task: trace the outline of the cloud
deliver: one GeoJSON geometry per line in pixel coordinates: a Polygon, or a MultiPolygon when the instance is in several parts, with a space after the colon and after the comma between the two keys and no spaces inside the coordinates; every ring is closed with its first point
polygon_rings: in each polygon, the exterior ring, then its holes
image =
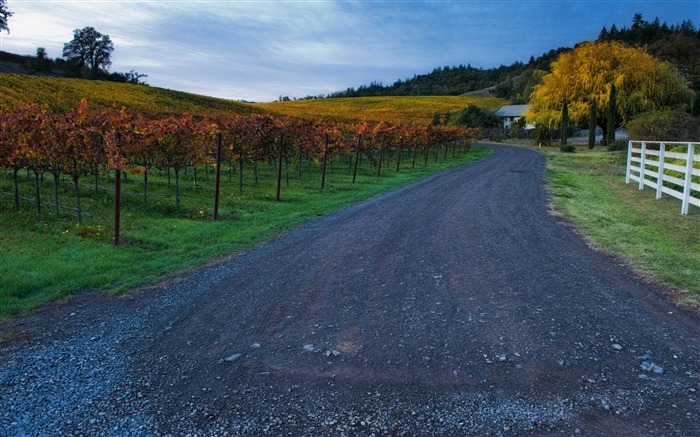
{"type": "Polygon", "coordinates": [[[637,2],[569,1],[469,1],[288,1],[74,0],[70,1],[10,0],[8,6],[15,14],[10,21],[11,34],[1,36],[5,50],[25,54],[34,54],[37,46],[45,47],[51,57],[61,56],[63,44],[71,40],[73,29],[91,26],[111,38],[115,46],[112,71],[136,70],[148,74],[147,80],[151,85],[237,99],[272,100],[281,95],[296,97],[326,93],[378,81],[387,84],[413,75],[426,73],[439,66],[465,64],[486,68],[528,59],[560,46],[571,46],[579,40],[595,38],[604,24],[628,25],[634,12],[642,12],[647,20],[657,16],[672,23],[700,17],[700,1],[637,2]]]}

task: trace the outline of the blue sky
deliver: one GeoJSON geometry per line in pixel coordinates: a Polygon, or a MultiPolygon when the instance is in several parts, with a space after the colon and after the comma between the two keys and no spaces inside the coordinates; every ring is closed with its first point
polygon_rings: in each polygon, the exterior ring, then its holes
{"type": "Polygon", "coordinates": [[[112,39],[115,48],[111,70],[125,72],[132,69],[148,74],[147,83],[155,86],[238,100],[271,101],[281,96],[298,97],[328,93],[377,81],[385,84],[429,72],[437,66],[468,64],[482,69],[511,64],[562,46],[572,47],[576,42],[595,39],[603,26],[629,26],[635,13],[641,13],[646,20],[658,19],[673,24],[689,19],[700,26],[700,0],[658,0],[653,2],[616,0],[463,1],[302,1],[112,0],[8,0],[8,8],[16,14],[9,20],[10,34],[2,32],[2,50],[34,55],[37,47],[45,47],[50,57],[60,57],[64,43],[72,39],[74,29],[92,26],[112,39]]]}

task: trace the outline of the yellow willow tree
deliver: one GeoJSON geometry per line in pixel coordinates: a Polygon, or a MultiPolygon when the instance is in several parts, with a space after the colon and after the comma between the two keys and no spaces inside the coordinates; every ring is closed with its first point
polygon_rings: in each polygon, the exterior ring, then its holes
{"type": "Polygon", "coordinates": [[[587,123],[592,116],[592,108],[598,108],[595,112],[595,124],[603,128],[604,138],[609,118],[618,127],[636,114],[670,107],[681,109],[691,106],[695,95],[689,87],[686,79],[669,64],[653,57],[643,50],[612,41],[604,42],[583,43],[572,51],[562,54],[552,65],[551,70],[535,88],[530,98],[531,110],[527,117],[530,121],[550,127],[556,126],[561,121],[563,105],[567,105],[569,121],[576,123],[587,123]]]}

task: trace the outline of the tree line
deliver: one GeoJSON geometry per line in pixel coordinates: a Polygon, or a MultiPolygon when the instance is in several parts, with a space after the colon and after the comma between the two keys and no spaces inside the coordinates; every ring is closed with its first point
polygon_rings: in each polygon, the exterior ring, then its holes
{"type": "MultiPolygon", "coordinates": [[[[121,72],[110,72],[111,58],[114,47],[110,37],[97,31],[94,27],[88,26],[81,29],[75,29],[72,40],[64,45],[62,56],[52,60],[44,47],[38,47],[35,56],[23,56],[0,52],[1,58],[5,60],[23,65],[29,72],[62,74],[68,77],[114,81],[147,85],[143,80],[148,75],[139,73],[134,70],[125,73],[121,72]]],[[[10,33],[8,19],[15,14],[8,9],[6,0],[0,0],[0,33],[4,30],[10,33]]]]}
{"type": "MultiPolygon", "coordinates": [[[[532,55],[527,63],[515,62],[508,66],[501,66],[489,69],[478,69],[468,65],[437,67],[430,73],[418,75],[386,85],[377,82],[329,94],[328,97],[389,96],[420,95],[458,95],[474,91],[489,90],[495,96],[509,100],[515,104],[528,103],[531,95],[535,87],[550,69],[553,62],[565,53],[570,52],[573,48],[561,47],[543,54],[536,58],[532,55]]],[[[619,28],[614,25],[602,29],[596,41],[613,41],[622,42],[630,46],[643,47],[652,55],[670,63],[682,73],[691,83],[691,88],[700,96],[700,32],[689,19],[679,24],[669,25],[656,19],[650,22],[645,21],[640,14],[635,14],[630,27],[619,28]]],[[[695,111],[700,113],[700,104],[695,104],[695,111]]]]}
{"type": "Polygon", "coordinates": [[[665,22],[661,23],[658,18],[651,21],[644,20],[641,14],[635,14],[631,26],[618,28],[613,25],[610,29],[604,27],[599,34],[598,41],[618,41],[631,46],[642,47],[650,54],[655,57],[668,62],[681,72],[688,79],[691,88],[695,91],[697,98],[692,110],[695,115],[700,115],[700,31],[691,20],[686,20],[678,24],[669,25],[665,22]]]}
{"type": "Polygon", "coordinates": [[[446,95],[459,95],[491,88],[491,94],[498,97],[517,102],[524,102],[527,97],[527,92],[533,88],[540,76],[537,72],[547,68],[551,62],[562,52],[567,49],[557,49],[544,54],[537,58],[531,57],[528,63],[516,62],[508,66],[501,66],[491,69],[479,69],[470,65],[448,66],[435,68],[431,73],[418,75],[403,80],[399,79],[391,85],[384,85],[380,82],[374,82],[369,85],[363,85],[356,88],[350,87],[345,90],[327,94],[328,98],[344,97],[391,96],[446,95]]]}
{"type": "MultiPolygon", "coordinates": [[[[667,109],[685,111],[692,107],[697,94],[689,87],[687,79],[669,64],[650,55],[644,50],[614,41],[583,43],[572,51],[561,55],[552,65],[551,72],[544,77],[531,96],[531,112],[527,119],[535,122],[541,133],[558,125],[562,133],[566,132],[570,122],[589,126],[589,146],[593,148],[595,127],[601,127],[603,131],[603,143],[608,145],[614,141],[616,129],[639,114],[667,109]]],[[[562,136],[561,146],[566,146],[566,137],[562,136]]]]}

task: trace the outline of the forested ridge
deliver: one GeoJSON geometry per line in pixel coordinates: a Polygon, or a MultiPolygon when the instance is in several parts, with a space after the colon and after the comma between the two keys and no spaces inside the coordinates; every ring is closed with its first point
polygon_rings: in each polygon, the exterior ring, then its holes
{"type": "Polygon", "coordinates": [[[437,67],[429,74],[414,75],[411,79],[397,80],[393,85],[384,85],[378,82],[329,94],[327,97],[393,96],[444,95],[459,95],[486,90],[493,96],[519,102],[523,102],[553,61],[562,53],[571,50],[567,48],[559,48],[543,54],[537,58],[531,57],[528,63],[515,62],[509,66],[501,66],[491,69],[481,69],[466,65],[437,67]]]}
{"type": "MultiPolygon", "coordinates": [[[[364,85],[329,94],[328,97],[389,96],[424,95],[459,95],[472,92],[487,90],[491,95],[509,100],[515,103],[526,103],[535,86],[549,69],[551,64],[561,54],[572,49],[561,47],[542,54],[536,58],[532,56],[527,63],[515,62],[511,65],[488,69],[475,68],[470,65],[436,67],[432,72],[397,81],[390,85],[374,82],[369,85],[364,85]]],[[[603,27],[596,41],[619,41],[635,47],[643,47],[652,55],[670,63],[682,73],[689,81],[693,90],[700,96],[700,32],[691,20],[686,20],[679,24],[668,25],[657,18],[652,21],[645,21],[640,13],[633,17],[631,26],[618,28],[614,23],[610,28],[603,27]]]]}

